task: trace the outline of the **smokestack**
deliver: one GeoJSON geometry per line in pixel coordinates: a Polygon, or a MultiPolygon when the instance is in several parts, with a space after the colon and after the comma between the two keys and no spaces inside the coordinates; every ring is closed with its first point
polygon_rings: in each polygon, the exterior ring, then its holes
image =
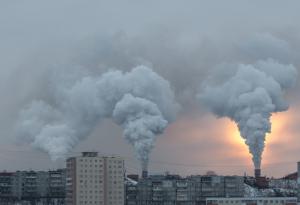
{"type": "Polygon", "coordinates": [[[272,59],[264,61],[259,61],[254,64],[238,64],[233,72],[228,72],[227,66],[221,66],[219,72],[214,75],[209,76],[208,80],[202,85],[204,89],[203,93],[198,95],[198,99],[204,103],[213,113],[219,117],[228,117],[236,123],[243,138],[248,146],[253,159],[254,167],[258,168],[261,167],[261,162],[262,154],[264,150],[266,134],[271,132],[271,120],[272,113],[286,111],[288,108],[288,104],[284,98],[285,90],[294,86],[297,79],[297,69],[292,65],[281,64],[272,59]]]}
{"type": "Polygon", "coordinates": [[[145,179],[148,177],[148,171],[147,170],[143,170],[142,173],[142,178],[145,179]]]}
{"type": "Polygon", "coordinates": [[[254,170],[255,176],[255,178],[257,178],[261,177],[261,169],[256,169],[254,170]]]}

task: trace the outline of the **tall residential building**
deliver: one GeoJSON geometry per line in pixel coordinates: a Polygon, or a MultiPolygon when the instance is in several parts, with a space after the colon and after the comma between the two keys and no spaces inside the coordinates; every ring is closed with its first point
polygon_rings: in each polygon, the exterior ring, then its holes
{"type": "Polygon", "coordinates": [[[83,152],[82,156],[67,158],[67,197],[66,199],[67,205],[124,205],[124,159],[120,157],[110,156],[98,156],[98,152],[83,152]]]}

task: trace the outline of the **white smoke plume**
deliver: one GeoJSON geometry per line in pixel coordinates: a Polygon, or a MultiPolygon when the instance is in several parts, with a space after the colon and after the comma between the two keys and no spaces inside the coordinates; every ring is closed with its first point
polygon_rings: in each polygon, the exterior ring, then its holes
{"type": "Polygon", "coordinates": [[[178,105],[175,101],[173,92],[168,82],[150,69],[144,66],[138,66],[131,71],[124,73],[120,71],[109,71],[98,77],[85,76],[81,78],[82,72],[66,76],[57,74],[51,84],[51,96],[48,97],[49,102],[41,101],[34,101],[20,113],[17,129],[18,138],[30,143],[35,147],[47,152],[53,160],[64,157],[78,142],[88,136],[95,126],[105,118],[113,118],[113,120],[124,128],[124,137],[135,149],[138,159],[141,161],[143,168],[147,168],[150,153],[154,145],[155,139],[157,135],[162,133],[169,123],[174,120],[178,109],[178,105]]]}
{"type": "MultiPolygon", "coordinates": [[[[204,86],[204,92],[198,95],[198,99],[206,105],[213,113],[219,117],[227,117],[236,122],[241,135],[244,139],[249,148],[255,168],[260,168],[261,164],[261,159],[265,144],[265,139],[266,133],[271,133],[271,123],[270,118],[272,113],[284,111],[288,109],[288,105],[284,97],[285,90],[292,87],[295,83],[297,78],[297,69],[292,65],[283,65],[271,59],[264,61],[258,61],[257,63],[249,65],[241,64],[236,67],[230,75],[229,68],[226,78],[218,82],[215,76],[211,76],[211,82],[214,81],[213,85],[207,81],[204,86]]],[[[225,65],[222,69],[227,69],[225,65]]]]}
{"type": "Polygon", "coordinates": [[[147,170],[147,166],[149,159],[149,155],[154,145],[155,138],[157,135],[162,133],[168,124],[168,121],[164,119],[162,114],[156,104],[148,100],[142,99],[144,98],[135,97],[130,94],[126,94],[117,104],[113,112],[113,117],[116,122],[124,127],[124,136],[129,143],[132,144],[136,151],[139,159],[142,163],[143,170],[147,170]]]}

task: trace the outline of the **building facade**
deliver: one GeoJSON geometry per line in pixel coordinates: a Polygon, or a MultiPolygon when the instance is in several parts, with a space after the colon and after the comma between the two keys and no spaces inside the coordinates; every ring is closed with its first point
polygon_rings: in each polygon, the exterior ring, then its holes
{"type": "Polygon", "coordinates": [[[74,157],[67,159],[67,179],[66,189],[67,195],[66,199],[67,205],[123,205],[124,203],[124,159],[119,157],[111,156],[98,156],[98,152],[83,152],[82,156],[74,157]]]}
{"type": "Polygon", "coordinates": [[[297,198],[293,197],[265,197],[261,198],[207,198],[206,201],[206,205],[228,205],[232,204],[245,205],[297,205],[297,198]]]}
{"type": "Polygon", "coordinates": [[[190,179],[195,182],[196,192],[196,197],[198,201],[203,201],[208,197],[240,197],[244,195],[244,181],[243,177],[237,176],[191,176],[190,179]]]}
{"type": "Polygon", "coordinates": [[[0,205],[21,204],[44,204],[63,205],[65,200],[65,177],[66,179],[65,169],[61,169],[53,171],[28,171],[6,172],[0,172],[0,205]],[[54,174],[55,172],[55,178],[53,174],[54,174]]]}
{"type": "Polygon", "coordinates": [[[176,175],[156,175],[142,179],[136,184],[126,184],[126,204],[129,205],[202,205],[206,203],[206,197],[244,197],[243,177],[235,176],[193,176],[182,178],[176,175]]]}
{"type": "Polygon", "coordinates": [[[298,162],[297,165],[297,174],[298,172],[297,178],[298,192],[297,197],[298,195],[297,199],[298,197],[298,202],[300,202],[300,162],[298,162]]]}
{"type": "Polygon", "coordinates": [[[14,185],[15,181],[14,177],[14,173],[10,172],[4,172],[0,173],[0,204],[8,204],[17,200],[16,192],[16,188],[14,185]]]}

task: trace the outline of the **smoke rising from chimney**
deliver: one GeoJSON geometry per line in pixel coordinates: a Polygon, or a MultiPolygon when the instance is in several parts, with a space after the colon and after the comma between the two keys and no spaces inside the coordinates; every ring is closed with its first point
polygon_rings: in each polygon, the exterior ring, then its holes
{"type": "Polygon", "coordinates": [[[168,120],[165,120],[156,104],[148,100],[142,99],[144,98],[135,97],[130,94],[126,94],[117,104],[113,112],[113,118],[116,123],[121,125],[124,129],[124,137],[134,148],[140,161],[141,161],[143,170],[147,170],[147,167],[149,159],[149,155],[154,145],[155,138],[158,134],[162,134],[164,130],[168,124],[168,120]]]}
{"type": "Polygon", "coordinates": [[[168,124],[174,120],[178,109],[178,105],[175,101],[173,92],[168,82],[150,69],[144,66],[138,66],[129,72],[113,71],[109,71],[98,77],[94,77],[87,75],[83,75],[83,72],[79,71],[75,74],[56,74],[51,83],[51,96],[48,97],[49,102],[41,101],[34,101],[20,112],[17,128],[18,139],[29,143],[33,146],[48,153],[53,160],[60,158],[64,158],[68,152],[82,140],[90,134],[95,126],[105,118],[112,118],[118,124],[124,128],[124,137],[134,148],[138,158],[141,162],[143,168],[147,168],[150,153],[154,145],[157,135],[162,134],[168,124]]]}
{"type": "Polygon", "coordinates": [[[198,99],[206,105],[213,113],[219,117],[227,117],[236,122],[241,135],[244,139],[249,148],[255,168],[259,169],[261,165],[261,159],[265,144],[266,133],[271,133],[271,123],[270,118],[272,113],[284,111],[288,109],[288,105],[284,98],[284,92],[295,84],[297,77],[297,69],[292,65],[287,65],[281,64],[271,59],[263,61],[258,61],[257,63],[248,65],[242,64],[237,65],[230,74],[229,67],[223,66],[220,70],[226,74],[226,78],[218,81],[219,74],[213,75],[209,80],[205,82],[203,92],[198,95],[198,99]]]}

